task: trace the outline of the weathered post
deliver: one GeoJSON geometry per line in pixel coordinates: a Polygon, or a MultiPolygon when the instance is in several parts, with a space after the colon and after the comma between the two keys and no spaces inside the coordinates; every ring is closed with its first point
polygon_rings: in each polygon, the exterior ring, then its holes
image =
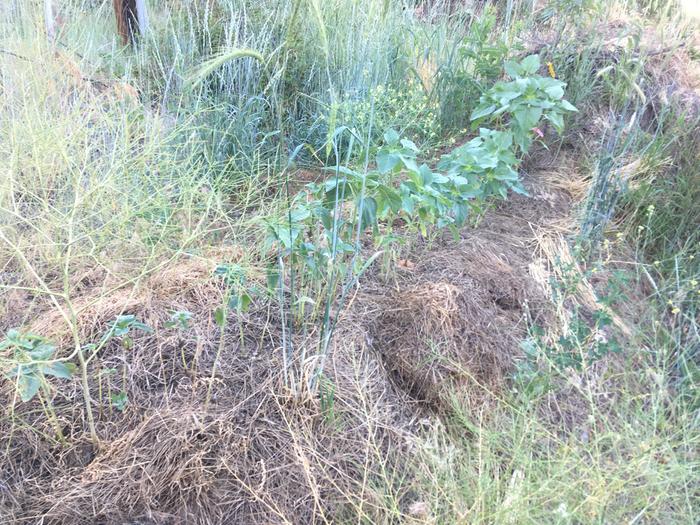
{"type": "Polygon", "coordinates": [[[145,0],[113,0],[117,29],[118,34],[121,38],[124,45],[133,44],[139,34],[142,35],[147,31],[148,23],[147,10],[145,0]]]}
{"type": "Polygon", "coordinates": [[[47,35],[49,42],[53,42],[55,38],[55,19],[53,11],[53,0],[44,0],[44,11],[45,27],[47,35]]]}

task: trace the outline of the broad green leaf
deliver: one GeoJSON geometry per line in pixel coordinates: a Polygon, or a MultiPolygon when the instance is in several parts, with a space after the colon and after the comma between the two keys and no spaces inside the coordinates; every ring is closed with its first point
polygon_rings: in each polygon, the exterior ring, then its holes
{"type": "Polygon", "coordinates": [[[509,166],[504,166],[502,169],[496,170],[495,169],[494,176],[495,179],[501,181],[518,181],[518,173],[509,166]]]}
{"type": "Polygon", "coordinates": [[[524,196],[529,196],[529,194],[525,188],[519,180],[511,184],[511,188],[514,192],[524,196]]]}
{"type": "Polygon", "coordinates": [[[482,118],[491,114],[496,110],[496,105],[489,105],[487,106],[480,106],[475,109],[470,116],[470,120],[473,121],[482,118]]]}
{"type": "Polygon", "coordinates": [[[214,315],[216,324],[220,327],[224,327],[226,323],[225,311],[222,307],[218,307],[215,311],[214,315]]]}
{"type": "Polygon", "coordinates": [[[412,171],[418,171],[418,166],[414,157],[410,156],[402,155],[400,155],[400,158],[404,165],[407,170],[412,171]]]}
{"type": "Polygon", "coordinates": [[[76,369],[75,365],[71,363],[66,363],[59,361],[46,365],[42,366],[42,372],[46,375],[48,375],[66,379],[70,379],[73,375],[76,369]]]}
{"type": "Polygon", "coordinates": [[[545,89],[546,94],[551,97],[557,99],[557,100],[562,98],[564,94],[564,90],[562,86],[563,85],[555,85],[549,87],[545,89]]]}
{"type": "Polygon", "coordinates": [[[364,197],[358,205],[358,210],[361,206],[362,210],[362,222],[361,227],[362,229],[366,228],[370,226],[375,227],[377,223],[377,203],[375,199],[371,197],[364,197]]]}
{"type": "Polygon", "coordinates": [[[398,164],[401,160],[399,154],[393,151],[380,150],[377,154],[376,159],[377,167],[382,174],[388,173],[394,169],[398,164]]]}
{"type": "Polygon", "coordinates": [[[401,198],[397,191],[390,187],[382,185],[377,188],[378,198],[378,205],[380,213],[386,207],[396,214],[400,210],[402,205],[401,198]]]}
{"type": "Polygon", "coordinates": [[[529,108],[525,107],[525,108],[519,110],[514,113],[514,117],[520,126],[522,130],[526,131],[531,129],[537,125],[542,115],[542,108],[537,107],[533,107],[529,108]]]}
{"type": "Polygon", "coordinates": [[[538,71],[540,67],[540,59],[538,55],[534,54],[535,55],[530,55],[522,60],[520,64],[523,72],[530,75],[535,75],[538,71]]]}
{"type": "Polygon", "coordinates": [[[384,134],[383,136],[384,140],[387,145],[396,145],[399,141],[400,137],[398,133],[393,129],[388,129],[384,134]]]}
{"type": "Polygon", "coordinates": [[[454,223],[454,219],[448,216],[442,216],[438,218],[437,223],[438,228],[443,228],[449,225],[454,223]]]}
{"type": "Polygon", "coordinates": [[[523,69],[521,65],[514,61],[505,61],[504,66],[506,73],[509,77],[514,78],[518,77],[522,75],[523,69]]]}
{"type": "MultiPolygon", "coordinates": [[[[311,216],[311,211],[306,207],[299,207],[293,209],[290,214],[292,222],[295,223],[301,222],[305,220],[311,216]]],[[[239,266],[239,271],[243,272],[242,271],[239,266]]],[[[339,180],[344,181],[344,178],[339,180]]]]}
{"type": "Polygon", "coordinates": [[[56,350],[55,346],[48,343],[40,343],[35,347],[31,350],[28,353],[34,361],[41,361],[50,359],[56,350]]]}
{"type": "Polygon", "coordinates": [[[415,204],[413,199],[409,192],[402,195],[402,209],[407,215],[412,216],[415,208],[415,204]]]}
{"type": "Polygon", "coordinates": [[[563,118],[561,114],[555,112],[551,112],[546,115],[547,120],[551,122],[558,131],[562,130],[564,125],[563,118]]]}
{"type": "Polygon", "coordinates": [[[460,202],[456,202],[453,208],[453,211],[456,224],[459,226],[463,225],[467,220],[470,208],[466,201],[462,201],[460,202]]]}
{"type": "Polygon", "coordinates": [[[41,385],[40,379],[35,374],[31,373],[29,374],[23,374],[19,377],[18,384],[20,397],[23,402],[29,402],[37,393],[41,385]]]}
{"type": "Polygon", "coordinates": [[[417,153],[419,152],[419,148],[415,145],[415,143],[410,140],[404,138],[400,140],[401,145],[405,148],[417,153]]]}
{"type": "Polygon", "coordinates": [[[134,321],[131,326],[131,328],[138,330],[140,330],[147,333],[153,333],[153,329],[147,325],[143,323],[138,321],[134,321]]]}
{"type": "Polygon", "coordinates": [[[562,99],[560,102],[562,108],[567,111],[578,112],[578,109],[565,99],[562,99]]]}

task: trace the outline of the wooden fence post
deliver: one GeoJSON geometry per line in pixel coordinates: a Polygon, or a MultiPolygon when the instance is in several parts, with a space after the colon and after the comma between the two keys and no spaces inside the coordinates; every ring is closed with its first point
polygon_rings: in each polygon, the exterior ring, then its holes
{"type": "Polygon", "coordinates": [[[121,38],[124,45],[136,42],[137,36],[145,34],[148,28],[148,17],[146,4],[146,0],[113,0],[113,2],[118,33],[121,38]]]}

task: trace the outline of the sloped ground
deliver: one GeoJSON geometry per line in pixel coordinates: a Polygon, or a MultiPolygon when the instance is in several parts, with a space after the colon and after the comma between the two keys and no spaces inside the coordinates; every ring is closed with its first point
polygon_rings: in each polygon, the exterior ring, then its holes
{"type": "MultiPolygon", "coordinates": [[[[475,228],[465,228],[457,240],[448,234],[416,242],[388,275],[375,268],[360,283],[338,325],[321,400],[294,397],[285,389],[281,369],[279,319],[269,305],[255,302],[250,312],[231,320],[223,335],[214,321],[214,310],[223,297],[220,285],[211,274],[220,259],[235,261],[241,249],[218,250],[200,259],[179,259],[139,285],[110,292],[109,277],[98,273],[82,276],[80,339],[94,340],[117,314],[130,313],[156,330],[153,335],[136,335],[132,343],[112,342],[100,353],[90,385],[96,408],[100,448],[90,444],[78,381],[67,382],[53,400],[59,427],[70,445],[61,447],[40,403],[14,404],[14,386],[5,380],[0,390],[7,417],[1,419],[0,523],[118,524],[323,523],[359,515],[364,522],[428,522],[411,487],[411,454],[426,419],[448,416],[456,401],[467,409],[487,406],[508,384],[520,343],[531,324],[555,325],[561,313],[550,300],[549,280],[556,259],[571,260],[562,239],[573,231],[572,207],[585,195],[587,184],[565,151],[554,159],[545,154],[530,162],[525,182],[532,197],[513,196],[486,213],[475,228]],[[187,331],[165,327],[171,311],[184,310],[196,313],[187,331]],[[123,391],[130,401],[123,412],[111,407],[110,394],[123,391]],[[401,506],[391,514],[385,513],[386,490],[401,506]]],[[[30,329],[68,346],[59,315],[45,307],[37,309],[30,329]]],[[[29,303],[19,292],[5,301],[1,328],[11,327],[24,316],[29,303]]],[[[581,294],[583,303],[594,292],[590,284],[581,294]]],[[[310,342],[298,339],[295,346],[300,349],[310,342]]]]}
{"type": "MultiPolygon", "coordinates": [[[[130,402],[124,412],[102,408],[98,416],[99,450],[88,442],[78,383],[58,394],[53,403],[69,446],[63,447],[41,436],[55,433],[37,403],[16,406],[16,419],[4,418],[1,431],[4,444],[2,503],[6,522],[29,522],[43,515],[46,523],[217,523],[223,521],[247,523],[313,523],[362,507],[369,518],[373,515],[372,477],[407,476],[401,453],[419,430],[418,420],[434,411],[446,414],[452,394],[467,404],[488,403],[489,392],[502,389],[520,341],[526,336],[528,320],[542,323],[552,314],[545,289],[537,275],[536,237],[543,231],[560,236],[568,213],[570,196],[536,175],[527,179],[533,197],[515,197],[488,212],[476,228],[465,229],[457,241],[449,236],[419,243],[391,277],[377,271],[362,282],[339,326],[327,372],[334,398],[332,408],[287,396],[281,376],[280,341],[274,318],[267,305],[258,304],[240,319],[243,341],[236,321],[222,337],[211,316],[222,294],[211,274],[216,260],[183,260],[134,288],[103,295],[103,287],[90,283],[78,304],[88,305],[81,318],[81,337],[91,341],[121,312],[132,314],[155,329],[155,334],[137,336],[132,344],[110,343],[99,358],[91,384],[93,398],[103,407],[110,407],[110,393],[124,390],[130,402]],[[167,329],[168,312],[179,310],[198,312],[188,330],[167,329]],[[215,375],[211,371],[218,347],[222,349],[215,375]]],[[[30,329],[66,343],[59,317],[50,311],[39,316],[30,329]]],[[[12,385],[4,382],[3,397],[12,399],[12,385]]]]}

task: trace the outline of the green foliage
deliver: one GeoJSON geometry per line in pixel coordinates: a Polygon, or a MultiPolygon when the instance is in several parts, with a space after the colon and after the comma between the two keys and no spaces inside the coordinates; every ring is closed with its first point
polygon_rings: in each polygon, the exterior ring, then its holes
{"type": "Polygon", "coordinates": [[[7,352],[11,354],[11,360],[14,365],[5,373],[6,377],[15,383],[19,394],[22,401],[30,401],[42,387],[48,391],[46,376],[50,376],[67,379],[71,378],[76,368],[74,364],[55,360],[56,347],[44,338],[33,334],[24,334],[14,329],[8,331],[4,339],[0,343],[0,352],[7,352]]]}
{"type": "Polygon", "coordinates": [[[424,235],[430,225],[459,227],[464,224],[472,208],[480,209],[484,201],[493,196],[506,197],[509,190],[526,193],[518,177],[517,168],[521,154],[528,152],[534,128],[542,118],[550,119],[560,131],[563,125],[562,112],[576,110],[563,98],[564,83],[553,79],[534,76],[539,68],[539,58],[533,55],[518,63],[508,63],[506,67],[518,79],[510,84],[498,83],[482,97],[482,102],[471,118],[482,122],[486,116],[511,115],[508,124],[511,130],[503,131],[481,128],[477,137],[442,157],[436,172],[417,160],[418,148],[411,140],[401,138],[397,132],[390,129],[384,135],[384,144],[376,152],[376,169],[362,173],[343,165],[327,169],[336,172],[335,176],[320,183],[313,183],[295,197],[287,217],[268,220],[268,246],[277,241],[286,252],[303,258],[312,271],[323,266],[330,259],[330,251],[354,254],[353,233],[370,228],[376,234],[380,220],[391,222],[392,217],[399,216],[408,222],[417,224],[424,235]],[[348,220],[338,217],[338,206],[347,201],[352,202],[355,211],[348,220]],[[320,246],[309,241],[318,226],[324,229],[324,242],[320,246]],[[397,185],[396,179],[400,174],[405,176],[397,185]],[[495,100],[500,106],[485,104],[495,100]]]}
{"type": "MultiPolygon", "coordinates": [[[[474,120],[496,115],[511,116],[506,122],[507,130],[480,129],[478,136],[444,156],[434,170],[417,159],[419,150],[415,143],[391,129],[384,134],[384,144],[376,150],[374,170],[366,167],[361,171],[340,163],[327,169],[335,174],[320,183],[312,183],[293,198],[286,215],[266,219],[268,249],[275,248],[279,265],[286,261],[291,265],[290,280],[294,274],[328,283],[323,311],[327,321],[338,283],[343,281],[343,290],[356,281],[378,254],[363,262],[361,255],[364,237],[368,233],[384,248],[395,239],[390,233],[395,219],[399,218],[425,235],[430,227],[449,228],[457,235],[457,229],[464,225],[473,211],[479,212],[494,195],[506,199],[509,190],[525,194],[517,169],[521,156],[528,152],[534,128],[542,118],[549,118],[559,130],[563,125],[562,112],[576,110],[563,99],[564,83],[536,76],[539,65],[538,56],[529,56],[520,63],[508,63],[507,68],[516,79],[514,88],[499,82],[481,98],[483,108],[475,110],[474,120]],[[500,106],[485,106],[485,100],[499,101],[500,106]],[[531,107],[538,109],[530,115],[531,107]]],[[[269,276],[268,282],[279,283],[280,268],[273,268],[274,274],[269,276]]],[[[323,300],[304,296],[300,299],[317,306],[323,300]]],[[[341,128],[332,135],[337,139],[345,130],[341,128]]],[[[337,143],[333,143],[335,158],[339,158],[337,143]]],[[[350,144],[358,138],[350,133],[350,144]]],[[[333,329],[329,326],[323,331],[328,335],[333,329]]]]}
{"type": "Polygon", "coordinates": [[[128,404],[128,398],[125,392],[119,391],[121,392],[115,392],[111,393],[110,397],[111,405],[119,411],[122,412],[125,410],[128,404]]]}
{"type": "Polygon", "coordinates": [[[189,328],[189,324],[193,316],[191,312],[183,310],[172,312],[170,320],[165,323],[165,328],[176,328],[180,330],[185,330],[189,328]]]}
{"type": "Polygon", "coordinates": [[[226,297],[225,304],[215,311],[215,321],[222,328],[226,322],[226,311],[230,309],[235,311],[240,314],[247,311],[253,299],[253,295],[257,292],[257,287],[248,287],[244,269],[238,265],[220,264],[215,270],[214,274],[221,277],[226,285],[226,297]]]}
{"type": "Polygon", "coordinates": [[[110,329],[105,335],[105,339],[108,339],[112,337],[123,337],[129,334],[133,330],[139,330],[148,333],[152,333],[153,331],[150,327],[137,320],[136,316],[131,314],[127,315],[119,315],[113,322],[110,329]]]}
{"type": "Polygon", "coordinates": [[[333,133],[339,122],[352,128],[361,136],[365,137],[371,133],[372,141],[380,139],[384,130],[391,128],[400,130],[401,134],[416,141],[434,143],[439,139],[440,127],[439,108],[436,100],[428,94],[414,77],[410,77],[401,86],[379,85],[359,95],[354,94],[329,109],[328,115],[322,115],[321,119],[327,127],[327,132],[333,133]]]}
{"type": "Polygon", "coordinates": [[[443,25],[439,25],[430,36],[430,40],[426,44],[420,41],[416,43],[430,50],[428,64],[435,64],[435,71],[420,72],[423,77],[429,74],[426,91],[430,99],[439,106],[439,119],[442,133],[458,131],[469,126],[469,117],[478,99],[502,74],[503,62],[512,50],[495,29],[497,21],[496,11],[487,7],[479,18],[467,17],[458,17],[453,22],[451,18],[443,25]]]}
{"type": "Polygon", "coordinates": [[[505,63],[506,73],[513,79],[509,82],[499,82],[481,97],[479,104],[472,113],[471,118],[476,125],[488,120],[493,120],[502,115],[509,115],[508,124],[513,135],[513,140],[523,153],[527,152],[535,135],[539,135],[535,129],[543,118],[552,124],[559,133],[564,127],[564,115],[568,112],[576,112],[576,108],[563,98],[566,84],[558,79],[536,76],[541,64],[538,55],[531,55],[518,62],[509,61],[505,63]]]}
{"type": "Polygon", "coordinates": [[[574,263],[565,264],[558,262],[559,278],[550,280],[554,304],[572,304],[568,322],[563,333],[554,341],[547,338],[544,329],[538,326],[532,326],[530,338],[521,342],[520,347],[523,352],[523,359],[518,362],[514,378],[519,391],[530,396],[539,396],[552,388],[553,371],[557,374],[565,374],[570,371],[581,373],[611,353],[618,353],[622,350],[620,344],[613,331],[612,307],[626,299],[624,289],[630,277],[619,271],[612,272],[606,288],[606,292],[599,297],[595,309],[590,313],[571,300],[576,296],[579,286],[586,277],[591,277],[593,270],[582,274],[574,263]]]}
{"type": "Polygon", "coordinates": [[[527,194],[519,179],[517,168],[519,161],[514,151],[513,134],[509,131],[498,131],[481,128],[478,136],[465,144],[455,149],[441,159],[437,167],[446,171],[447,175],[460,183],[465,195],[472,199],[486,199],[496,195],[505,199],[509,190],[522,194],[527,194]]]}

